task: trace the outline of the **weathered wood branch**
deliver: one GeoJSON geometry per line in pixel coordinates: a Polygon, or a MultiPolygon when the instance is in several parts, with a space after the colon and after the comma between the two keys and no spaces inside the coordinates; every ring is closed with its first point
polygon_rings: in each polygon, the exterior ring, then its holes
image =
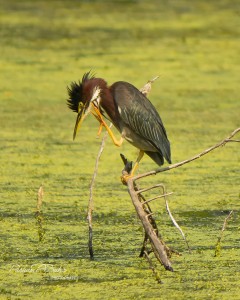
{"type": "MultiPolygon", "coordinates": [[[[240,142],[240,139],[232,139],[240,130],[240,128],[237,128],[226,138],[220,142],[196,155],[189,159],[152,171],[129,178],[126,184],[134,206],[138,216],[141,221],[145,231],[145,236],[140,256],[144,256],[145,255],[149,262],[150,266],[152,266],[148,255],[150,252],[146,251],[147,242],[150,241],[154,254],[160,263],[164,266],[166,270],[173,271],[169,258],[172,251],[164,243],[161,238],[155,221],[149,203],[150,202],[163,197],[165,197],[166,207],[170,217],[174,224],[179,230],[187,243],[185,236],[181,229],[173,218],[168,205],[166,197],[173,193],[166,193],[164,187],[163,189],[163,194],[146,200],[142,194],[143,192],[148,191],[157,187],[163,187],[161,183],[149,188],[141,189],[137,187],[136,181],[147,176],[155,175],[158,173],[168,171],[172,169],[180,167],[183,165],[198,159],[219,147],[223,146],[229,142],[240,142]]],[[[102,142],[98,154],[92,179],[90,186],[90,193],[88,209],[89,237],[89,252],[92,259],[94,258],[92,240],[92,223],[93,201],[93,188],[97,173],[99,160],[105,145],[105,141],[107,137],[107,132],[102,140],[102,142]]],[[[125,167],[122,173],[123,175],[130,174],[132,167],[132,162],[130,162],[121,154],[125,167]]],[[[146,84],[140,91],[147,96],[151,89],[151,84],[159,77],[155,77],[146,84]]],[[[226,227],[227,218],[225,224],[226,227]]]]}
{"type": "Polygon", "coordinates": [[[154,81],[160,77],[158,76],[155,77],[147,82],[140,90],[140,92],[146,96],[150,93],[151,89],[151,86],[154,81]]]}
{"type": "Polygon", "coordinates": [[[149,263],[150,268],[152,271],[155,277],[157,282],[160,284],[162,284],[162,283],[161,279],[154,266],[150,257],[149,256],[147,251],[144,251],[144,254],[147,259],[149,263]]]}
{"type": "MultiPolygon", "coordinates": [[[[93,192],[94,184],[96,179],[98,168],[99,161],[103,151],[106,139],[108,135],[108,133],[106,132],[102,140],[97,157],[96,159],[94,171],[90,185],[90,193],[88,205],[88,211],[87,216],[89,231],[89,236],[88,245],[90,257],[92,259],[94,259],[93,243],[92,242],[93,238],[92,221],[92,215],[94,207],[93,204],[93,192]]],[[[108,126],[111,127],[112,125],[108,126]]]]}
{"type": "Polygon", "coordinates": [[[188,251],[191,252],[191,250],[189,246],[188,242],[184,233],[181,228],[176,221],[173,216],[170,210],[167,199],[165,197],[165,200],[166,208],[170,218],[172,221],[175,227],[178,229],[182,236],[188,248],[188,251]]]}
{"type": "MultiPolygon", "coordinates": [[[[171,264],[168,257],[168,248],[160,238],[156,232],[156,226],[152,226],[155,222],[153,218],[153,213],[150,208],[150,206],[148,210],[144,209],[144,205],[148,205],[150,202],[163,197],[165,198],[166,208],[171,219],[173,223],[180,232],[184,239],[187,245],[189,252],[190,250],[189,245],[183,232],[173,217],[170,211],[166,196],[172,193],[166,193],[163,185],[159,183],[154,186],[149,187],[142,189],[137,187],[136,181],[147,176],[154,175],[158,173],[170,170],[181,166],[185,164],[193,161],[203,156],[217,148],[224,145],[229,142],[239,142],[239,140],[232,139],[240,130],[240,128],[237,128],[226,138],[220,142],[196,155],[191,158],[158,170],[138,175],[127,180],[128,191],[130,195],[138,216],[142,223],[145,233],[144,241],[140,255],[141,257],[147,251],[145,250],[147,243],[148,239],[150,240],[155,257],[164,265],[165,269],[173,271],[171,264]],[[151,198],[147,200],[141,201],[142,193],[156,188],[160,186],[163,190],[163,195],[156,196],[151,198]]],[[[122,155],[121,156],[125,165],[125,169],[122,171],[123,175],[131,172],[131,167],[129,171],[129,163],[127,159],[122,155]]],[[[227,220],[223,223],[226,224],[227,220]]]]}
{"type": "Polygon", "coordinates": [[[140,219],[148,237],[154,249],[157,253],[158,255],[157,257],[159,260],[164,266],[166,270],[173,271],[173,269],[166,253],[164,244],[163,243],[158,237],[154,229],[149,221],[149,215],[145,212],[143,208],[143,204],[139,201],[139,197],[134,188],[134,181],[130,178],[127,183],[129,193],[131,196],[132,202],[140,219]]]}
{"type": "Polygon", "coordinates": [[[223,232],[225,231],[227,224],[227,223],[230,219],[232,217],[233,211],[233,209],[224,220],[224,222],[221,230],[220,235],[218,238],[215,248],[215,254],[214,256],[216,257],[220,255],[221,249],[221,241],[223,236],[223,232]]]}
{"type": "Polygon", "coordinates": [[[137,180],[141,178],[157,174],[158,173],[168,171],[172,169],[180,167],[183,165],[191,162],[198,159],[214,150],[219,147],[223,146],[229,142],[240,142],[240,140],[235,140],[231,139],[239,132],[240,132],[240,127],[236,129],[231,133],[231,134],[220,142],[213,146],[205,150],[189,159],[173,164],[169,166],[165,167],[155,170],[145,173],[138,175],[133,178],[135,180],[137,180]]]}
{"type": "Polygon", "coordinates": [[[39,241],[40,243],[42,241],[45,233],[45,229],[43,227],[43,215],[42,208],[43,198],[44,194],[43,187],[41,184],[38,190],[37,197],[37,204],[35,216],[37,224],[38,229],[38,233],[39,241]]]}

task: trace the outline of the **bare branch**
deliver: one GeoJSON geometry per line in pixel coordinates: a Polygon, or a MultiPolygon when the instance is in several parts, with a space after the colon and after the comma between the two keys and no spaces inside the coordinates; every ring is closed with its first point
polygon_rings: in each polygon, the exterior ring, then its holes
{"type": "Polygon", "coordinates": [[[155,77],[147,82],[140,90],[140,92],[146,96],[150,93],[151,89],[151,86],[154,81],[160,77],[158,76],[155,77]]]}
{"type": "Polygon", "coordinates": [[[174,225],[180,232],[183,238],[187,245],[189,252],[191,252],[190,249],[189,245],[184,234],[182,230],[174,218],[171,212],[168,204],[167,197],[168,196],[173,194],[173,192],[166,193],[165,187],[164,185],[160,183],[153,186],[136,191],[137,194],[154,189],[154,188],[161,187],[162,189],[162,195],[159,195],[144,201],[145,202],[142,202],[143,205],[152,201],[156,200],[160,198],[164,198],[165,199],[166,209],[174,225]]]}
{"type": "Polygon", "coordinates": [[[142,174],[138,175],[133,178],[133,180],[138,180],[138,179],[152,175],[154,175],[158,173],[163,172],[176,168],[180,167],[185,164],[189,163],[199,158],[220,147],[225,145],[226,143],[231,142],[239,142],[239,140],[233,140],[232,137],[236,135],[239,131],[240,133],[240,128],[237,128],[226,138],[220,142],[213,146],[205,150],[189,159],[171,165],[167,167],[161,168],[157,170],[152,171],[142,174]]]}
{"type": "Polygon", "coordinates": [[[45,232],[44,228],[43,227],[43,219],[42,206],[44,191],[43,192],[43,187],[41,184],[38,190],[37,197],[37,204],[35,216],[37,222],[38,232],[39,241],[40,243],[43,239],[45,232]]]}
{"type": "Polygon", "coordinates": [[[224,230],[226,229],[227,223],[230,219],[233,213],[233,210],[232,210],[225,219],[221,230],[220,235],[218,238],[215,248],[215,254],[214,256],[216,257],[220,255],[221,247],[221,242],[223,235],[224,230]]]}
{"type": "Polygon", "coordinates": [[[148,261],[150,267],[157,281],[157,282],[161,284],[162,282],[159,275],[154,266],[151,259],[150,258],[147,252],[148,251],[144,251],[144,254],[148,261]]]}
{"type": "MultiPolygon", "coordinates": [[[[102,141],[99,150],[96,160],[95,165],[93,176],[90,185],[90,195],[88,205],[88,212],[87,217],[89,228],[89,240],[88,244],[90,256],[91,259],[94,259],[93,247],[92,240],[92,220],[93,204],[93,192],[94,184],[96,179],[98,168],[99,161],[104,148],[105,142],[108,135],[108,133],[107,131],[102,139],[102,141]]],[[[111,128],[112,124],[110,124],[109,128],[111,128]]]]}
{"type": "Polygon", "coordinates": [[[230,211],[229,215],[225,218],[222,228],[221,233],[221,237],[226,227],[228,221],[231,217],[233,213],[233,209],[232,211],[230,211]]]}
{"type": "Polygon", "coordinates": [[[187,245],[189,252],[191,252],[188,242],[186,239],[185,235],[180,227],[174,218],[170,210],[167,199],[166,198],[165,196],[165,202],[167,211],[175,227],[178,229],[187,245]]]}
{"type": "Polygon", "coordinates": [[[165,197],[173,194],[173,192],[171,192],[161,195],[159,195],[150,199],[149,199],[142,203],[145,204],[158,199],[161,198],[165,198],[165,197]]]}
{"type": "MultiPolygon", "coordinates": [[[[160,183],[154,186],[149,187],[141,189],[137,186],[136,180],[140,179],[144,177],[152,175],[179,167],[185,164],[195,160],[203,156],[217,148],[224,145],[229,142],[238,142],[238,140],[232,140],[233,136],[237,134],[240,130],[240,128],[237,128],[226,138],[217,144],[205,150],[189,159],[180,162],[161,169],[143,174],[138,175],[134,177],[128,179],[126,183],[128,187],[128,191],[131,197],[133,204],[145,230],[145,236],[140,256],[144,255],[148,239],[151,243],[152,249],[156,258],[163,264],[166,270],[173,271],[169,258],[172,251],[167,251],[170,250],[160,238],[159,239],[158,230],[156,232],[156,226],[153,226],[154,221],[153,216],[152,218],[153,213],[150,208],[148,203],[157,199],[163,197],[165,198],[166,208],[169,215],[173,223],[180,232],[187,245],[189,252],[191,251],[185,236],[182,230],[176,221],[171,213],[166,196],[172,193],[166,194],[164,185],[160,183]],[[147,200],[143,197],[142,193],[156,188],[158,187],[162,188],[163,194],[152,198],[147,200]],[[145,204],[147,207],[146,209],[145,204]]],[[[124,173],[125,172],[129,173],[126,169],[126,165],[130,165],[128,161],[122,154],[123,161],[125,165],[124,173]]],[[[222,232],[226,226],[227,218],[222,229],[222,232]]],[[[220,239],[218,244],[220,244],[220,239]]]]}
{"type": "Polygon", "coordinates": [[[43,191],[43,187],[44,186],[40,185],[37,195],[37,212],[40,212],[41,210],[43,198],[44,193],[43,191]]]}
{"type": "Polygon", "coordinates": [[[127,182],[128,190],[132,200],[133,204],[140,219],[147,235],[151,243],[153,251],[154,251],[156,257],[159,261],[159,262],[163,264],[166,270],[173,271],[173,269],[167,255],[164,243],[160,240],[149,220],[151,217],[152,213],[150,211],[150,213],[145,210],[144,211],[143,205],[139,198],[139,196],[136,191],[135,188],[135,184],[133,178],[130,178],[127,182]]]}
{"type": "Polygon", "coordinates": [[[165,189],[163,184],[162,183],[158,183],[160,184],[157,184],[153,186],[142,189],[136,191],[137,194],[142,193],[146,191],[147,191],[160,187],[162,188],[164,194],[165,189]]]}

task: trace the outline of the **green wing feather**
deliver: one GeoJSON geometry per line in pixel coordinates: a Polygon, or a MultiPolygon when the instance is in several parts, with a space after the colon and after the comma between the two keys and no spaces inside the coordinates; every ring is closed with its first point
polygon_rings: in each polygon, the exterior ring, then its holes
{"type": "Polygon", "coordinates": [[[117,105],[120,109],[120,114],[123,121],[135,132],[140,136],[149,141],[164,157],[171,164],[171,157],[170,144],[168,139],[167,134],[162,121],[158,113],[155,108],[149,100],[136,88],[132,85],[126,82],[117,82],[112,86],[114,99],[117,105]]]}

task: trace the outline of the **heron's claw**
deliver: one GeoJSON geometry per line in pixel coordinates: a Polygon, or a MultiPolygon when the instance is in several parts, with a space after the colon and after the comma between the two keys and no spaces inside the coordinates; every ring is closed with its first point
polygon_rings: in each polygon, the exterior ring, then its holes
{"type": "Polygon", "coordinates": [[[122,184],[127,185],[128,180],[132,178],[134,176],[131,172],[130,174],[126,173],[127,174],[124,174],[120,177],[122,184]]]}
{"type": "Polygon", "coordinates": [[[112,139],[113,143],[117,146],[120,147],[123,141],[123,138],[121,137],[119,141],[116,139],[113,133],[110,128],[112,126],[109,127],[104,120],[102,115],[99,109],[96,105],[92,104],[93,105],[92,108],[91,112],[96,118],[99,122],[100,124],[99,133],[100,135],[103,126],[104,126],[112,139]]]}
{"type": "Polygon", "coordinates": [[[128,180],[134,176],[132,175],[134,175],[132,171],[133,171],[132,161],[128,161],[126,157],[122,154],[120,154],[121,157],[124,164],[124,169],[122,171],[122,176],[120,177],[121,179],[122,184],[127,185],[128,180]]]}

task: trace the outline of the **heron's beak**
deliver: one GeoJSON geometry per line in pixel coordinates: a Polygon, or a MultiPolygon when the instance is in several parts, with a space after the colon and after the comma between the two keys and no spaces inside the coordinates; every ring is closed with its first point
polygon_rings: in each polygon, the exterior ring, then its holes
{"type": "Polygon", "coordinates": [[[80,111],[79,113],[78,111],[78,113],[75,125],[73,136],[73,140],[75,139],[77,132],[86,116],[87,116],[88,112],[85,113],[85,106],[83,106],[80,111]]]}
{"type": "Polygon", "coordinates": [[[96,116],[95,109],[96,111],[96,107],[94,110],[94,105],[95,104],[91,103],[90,104],[86,109],[86,105],[82,106],[79,112],[78,113],[75,125],[73,136],[73,140],[75,139],[77,132],[79,129],[83,121],[89,113],[91,113],[99,120],[100,120],[98,116],[96,116]]]}

